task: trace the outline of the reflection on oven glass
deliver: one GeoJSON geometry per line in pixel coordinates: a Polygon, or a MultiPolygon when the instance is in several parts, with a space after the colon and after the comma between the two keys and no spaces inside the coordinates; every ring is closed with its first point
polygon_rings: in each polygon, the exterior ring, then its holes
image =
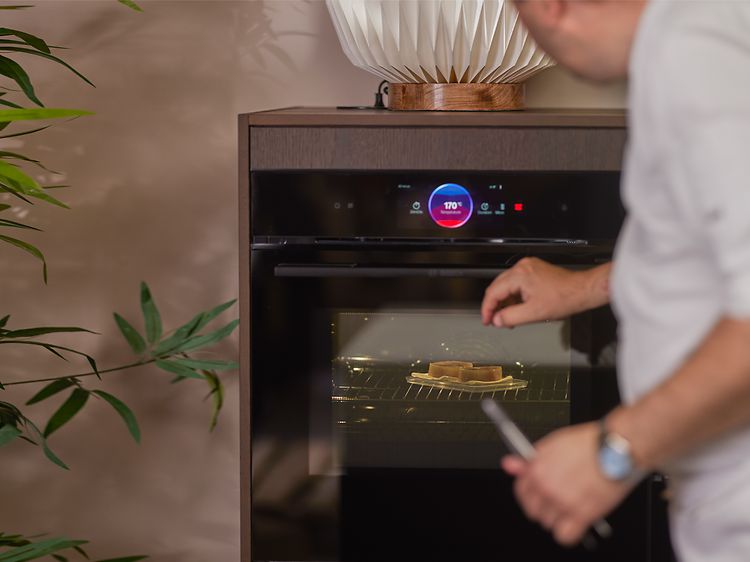
{"type": "Polygon", "coordinates": [[[333,457],[340,472],[352,467],[496,468],[501,449],[494,427],[486,419],[479,405],[482,398],[491,397],[501,402],[531,439],[537,439],[554,429],[567,425],[570,418],[569,382],[572,359],[569,321],[557,321],[505,330],[483,327],[476,310],[447,312],[442,310],[382,310],[377,312],[337,311],[333,316],[332,385],[333,457]],[[465,361],[464,367],[453,379],[451,371],[442,371],[443,378],[434,380],[428,375],[430,362],[465,361]],[[469,362],[473,367],[492,366],[496,369],[469,369],[469,362]]]}
{"type": "Polygon", "coordinates": [[[339,480],[310,474],[323,474],[327,471],[326,464],[330,462],[315,444],[306,441],[262,438],[253,442],[252,484],[253,506],[253,533],[255,537],[262,537],[262,541],[255,541],[257,559],[267,559],[272,555],[285,560],[306,560],[312,555],[315,560],[324,559],[338,548],[338,538],[336,533],[340,500],[339,480]],[[318,465],[307,465],[308,448],[317,451],[318,465]]]}

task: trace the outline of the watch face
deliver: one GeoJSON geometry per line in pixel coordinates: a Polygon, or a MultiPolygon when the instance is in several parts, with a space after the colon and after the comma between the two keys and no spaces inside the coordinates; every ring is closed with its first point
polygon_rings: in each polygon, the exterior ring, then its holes
{"type": "Polygon", "coordinates": [[[629,476],[633,470],[633,462],[628,452],[616,449],[605,442],[602,446],[599,452],[599,459],[600,467],[605,476],[614,480],[621,480],[629,476]]]}

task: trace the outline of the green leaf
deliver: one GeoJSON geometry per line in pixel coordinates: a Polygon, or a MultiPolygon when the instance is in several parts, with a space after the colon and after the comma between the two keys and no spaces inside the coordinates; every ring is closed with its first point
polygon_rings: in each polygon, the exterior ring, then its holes
{"type": "Polygon", "coordinates": [[[25,419],[19,409],[11,403],[0,401],[0,421],[3,425],[7,424],[16,425],[25,419]]]}
{"type": "Polygon", "coordinates": [[[64,469],[69,470],[69,468],[49,447],[45,439],[41,442],[41,446],[46,457],[52,462],[60,467],[64,469]]]}
{"type": "Polygon", "coordinates": [[[174,349],[173,352],[185,352],[185,351],[198,349],[215,343],[223,339],[231,334],[236,329],[239,324],[239,320],[234,320],[222,328],[205,335],[192,337],[185,342],[174,349]]]}
{"type": "Polygon", "coordinates": [[[211,360],[199,360],[187,358],[174,358],[170,360],[173,363],[187,367],[197,369],[222,370],[236,370],[239,366],[236,362],[232,362],[211,360]]]}
{"type": "MultiPolygon", "coordinates": [[[[136,562],[148,558],[148,556],[141,555],[139,556],[134,556],[115,558],[96,561],[99,562],[136,562]]],[[[122,1],[124,0],[119,0],[122,1]]]]}
{"type": "MultiPolygon", "coordinates": [[[[69,470],[69,468],[49,447],[44,436],[36,425],[29,418],[22,416],[23,421],[27,428],[31,429],[37,437],[39,446],[41,446],[46,457],[52,462],[65,470],[69,470]]],[[[2,558],[0,558],[0,562],[2,562],[2,558]]]]}
{"type": "Polygon", "coordinates": [[[145,322],[146,332],[148,342],[152,344],[158,341],[162,333],[162,325],[160,315],[151,295],[150,291],[146,283],[142,281],[141,286],[141,306],[145,322]]]}
{"type": "Polygon", "coordinates": [[[96,364],[93,358],[87,354],[74,349],[62,346],[30,340],[21,340],[17,339],[5,340],[0,339],[0,345],[29,345],[42,347],[59,357],[67,361],[67,359],[55,350],[63,350],[86,358],[89,363],[97,375],[98,372],[96,364]]]}
{"type": "Polygon", "coordinates": [[[212,415],[210,425],[210,431],[214,430],[217,424],[219,415],[223,405],[224,397],[224,388],[222,382],[216,374],[210,371],[203,371],[204,374],[211,390],[210,395],[212,399],[212,415]]]}
{"type": "Polygon", "coordinates": [[[6,547],[10,546],[14,547],[18,546],[22,546],[30,543],[30,541],[21,535],[15,534],[16,535],[11,535],[0,533],[0,546],[6,547]]]}
{"type": "Polygon", "coordinates": [[[13,221],[5,219],[0,219],[0,227],[20,228],[23,229],[32,230],[36,231],[41,232],[41,230],[35,227],[34,227],[13,221]]]}
{"type": "Polygon", "coordinates": [[[0,160],[0,183],[6,187],[9,191],[20,193],[46,201],[64,208],[68,208],[68,206],[46,193],[40,185],[32,178],[16,166],[7,162],[0,160]]]}
{"type": "Polygon", "coordinates": [[[191,368],[174,362],[169,360],[158,360],[155,362],[156,366],[166,371],[177,375],[182,378],[189,378],[204,379],[205,377],[191,368]]]}
{"type": "Polygon", "coordinates": [[[51,554],[52,558],[53,558],[59,562],[68,562],[68,559],[65,557],[61,555],[55,554],[51,554]]]}
{"type": "Polygon", "coordinates": [[[0,158],[11,159],[16,159],[35,164],[42,169],[51,173],[60,175],[59,173],[46,167],[39,161],[23,155],[18,153],[7,151],[0,151],[0,158]]]}
{"type": "Polygon", "coordinates": [[[106,392],[99,390],[94,390],[93,393],[101,397],[113,407],[122,418],[126,425],[131,435],[136,442],[140,443],[141,436],[139,427],[135,416],[128,406],[114,396],[106,392]]]}
{"type": "Polygon", "coordinates": [[[143,12],[143,9],[132,0],[118,0],[120,3],[131,8],[136,11],[143,12]]]}
{"type": "Polygon", "coordinates": [[[87,78],[73,67],[61,59],[49,53],[40,52],[35,50],[27,49],[22,47],[0,46],[0,50],[6,52],[18,52],[38,56],[55,62],[65,67],[91,86],[95,87],[95,85],[87,78]]]}
{"type": "Polygon", "coordinates": [[[14,36],[20,39],[27,44],[42,52],[49,53],[51,52],[49,47],[45,41],[38,37],[23,31],[7,28],[0,28],[0,36],[14,36]]]}
{"type": "Polygon", "coordinates": [[[90,558],[87,552],[80,546],[75,546],[74,549],[77,552],[87,560],[91,559],[90,558]]]}
{"type": "Polygon", "coordinates": [[[94,359],[90,356],[86,354],[84,354],[88,362],[95,374],[98,380],[102,380],[101,375],[99,372],[97,365],[94,359]]]}
{"type": "Polygon", "coordinates": [[[15,188],[13,189],[6,187],[0,180],[0,192],[10,193],[9,194],[20,199],[24,202],[30,205],[33,205],[33,202],[20,194],[18,192],[15,188]]]}
{"type": "Polygon", "coordinates": [[[0,99],[0,105],[19,109],[23,109],[24,108],[20,105],[15,103],[8,100],[0,99]]]}
{"type": "Polygon", "coordinates": [[[69,333],[84,332],[93,334],[97,333],[89,330],[78,327],[39,327],[35,328],[31,328],[9,331],[1,336],[5,338],[23,338],[49,334],[54,333],[69,333]]]}
{"type": "Polygon", "coordinates": [[[234,299],[217,306],[213,309],[207,312],[201,313],[201,319],[188,335],[191,335],[198,332],[201,329],[220,314],[236,303],[236,299],[234,299]]]}
{"type": "Polygon", "coordinates": [[[4,56],[0,55],[0,74],[5,76],[16,82],[30,100],[43,108],[44,105],[36,95],[34,88],[28,75],[24,69],[16,62],[4,56]]]}
{"type": "MultiPolygon", "coordinates": [[[[0,171],[0,186],[6,187],[10,191],[20,194],[25,192],[31,197],[38,199],[65,209],[69,209],[69,206],[48,194],[42,189],[27,190],[26,188],[22,188],[18,183],[5,176],[0,171]]],[[[28,199],[23,199],[29,203],[31,203],[28,199]]],[[[0,165],[4,162],[0,161],[0,165]]]]}
{"type": "Polygon", "coordinates": [[[13,441],[23,433],[17,428],[12,425],[8,424],[0,426],[0,447],[8,444],[13,441]]]}
{"type": "Polygon", "coordinates": [[[198,331],[216,317],[235,303],[236,299],[223,303],[209,311],[200,313],[193,317],[190,321],[179,328],[173,335],[157,345],[153,351],[153,355],[158,356],[163,355],[169,352],[175,352],[187,339],[198,331]]]}
{"type": "Polygon", "coordinates": [[[52,416],[45,427],[44,433],[44,437],[47,438],[53,433],[69,421],[81,410],[87,401],[89,396],[89,392],[81,388],[75,388],[69,397],[52,416]]]}
{"type": "Polygon", "coordinates": [[[54,538],[35,542],[31,542],[26,545],[14,548],[0,554],[0,562],[25,562],[41,558],[63,550],[69,549],[81,544],[86,544],[88,541],[76,540],[72,540],[64,538],[54,538]]]}
{"type": "Polygon", "coordinates": [[[54,381],[47,385],[25,403],[28,405],[32,405],[48,398],[74,385],[75,381],[70,378],[65,378],[54,381]]]}
{"type": "Polygon", "coordinates": [[[23,120],[38,120],[51,119],[86,116],[94,114],[89,111],[70,109],[42,108],[33,108],[31,109],[14,109],[0,110],[0,123],[5,122],[13,122],[23,120]]]}
{"type": "Polygon", "coordinates": [[[3,316],[5,317],[0,318],[0,328],[4,328],[7,324],[8,321],[10,317],[10,315],[3,316]]]}
{"type": "Polygon", "coordinates": [[[11,187],[17,187],[22,193],[30,195],[36,191],[41,191],[42,189],[38,182],[29,176],[16,166],[9,163],[0,161],[0,175],[1,175],[12,182],[11,187]]]}
{"type": "MultiPolygon", "coordinates": [[[[6,135],[0,135],[0,139],[11,138],[23,136],[33,134],[42,131],[51,127],[51,125],[45,126],[26,131],[24,131],[17,133],[6,135]]],[[[6,121],[4,124],[6,127],[10,122],[6,121]]]]}
{"type": "Polygon", "coordinates": [[[1,235],[0,236],[0,240],[17,247],[25,251],[40,260],[43,266],[43,276],[44,282],[46,285],[48,278],[46,261],[40,250],[34,246],[30,244],[17,239],[1,235]]]}
{"type": "Polygon", "coordinates": [[[135,354],[142,354],[146,348],[146,344],[142,336],[122,317],[118,314],[114,313],[115,320],[121,332],[135,354]]]}

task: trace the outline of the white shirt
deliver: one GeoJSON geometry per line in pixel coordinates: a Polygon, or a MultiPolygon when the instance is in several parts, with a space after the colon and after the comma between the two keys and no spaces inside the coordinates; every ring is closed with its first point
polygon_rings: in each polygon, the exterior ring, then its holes
{"type": "MultiPolygon", "coordinates": [[[[750,1],[671,1],[651,0],[643,13],[631,55],[629,95],[629,141],[624,170],[622,193],[628,215],[616,248],[612,284],[612,300],[619,322],[618,376],[624,401],[632,402],[673,374],[696,349],[721,317],[750,318],[750,1]]],[[[750,429],[735,431],[677,461],[670,469],[679,478],[689,478],[727,469],[739,463],[750,463],[750,429]]],[[[710,386],[713,372],[705,372],[705,384],[710,386]]]]}

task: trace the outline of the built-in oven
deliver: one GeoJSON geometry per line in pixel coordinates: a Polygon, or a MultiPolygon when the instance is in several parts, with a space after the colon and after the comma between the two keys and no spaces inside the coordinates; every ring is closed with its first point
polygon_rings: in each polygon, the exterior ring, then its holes
{"type": "Polygon", "coordinates": [[[504,450],[479,401],[487,396],[501,403],[532,440],[558,428],[602,415],[618,401],[614,365],[616,326],[609,308],[509,330],[482,326],[478,310],[484,292],[494,276],[530,255],[571,268],[586,268],[608,261],[623,215],[618,193],[618,172],[473,173],[457,172],[254,172],[251,178],[251,334],[251,560],[322,561],[449,560],[467,562],[497,560],[650,560],[652,485],[642,486],[610,519],[615,535],[595,550],[559,548],[545,531],[527,521],[512,496],[512,481],[498,467],[504,450]],[[461,376],[431,376],[430,366],[445,360],[500,367],[502,374],[494,380],[479,381],[461,376]]]}

